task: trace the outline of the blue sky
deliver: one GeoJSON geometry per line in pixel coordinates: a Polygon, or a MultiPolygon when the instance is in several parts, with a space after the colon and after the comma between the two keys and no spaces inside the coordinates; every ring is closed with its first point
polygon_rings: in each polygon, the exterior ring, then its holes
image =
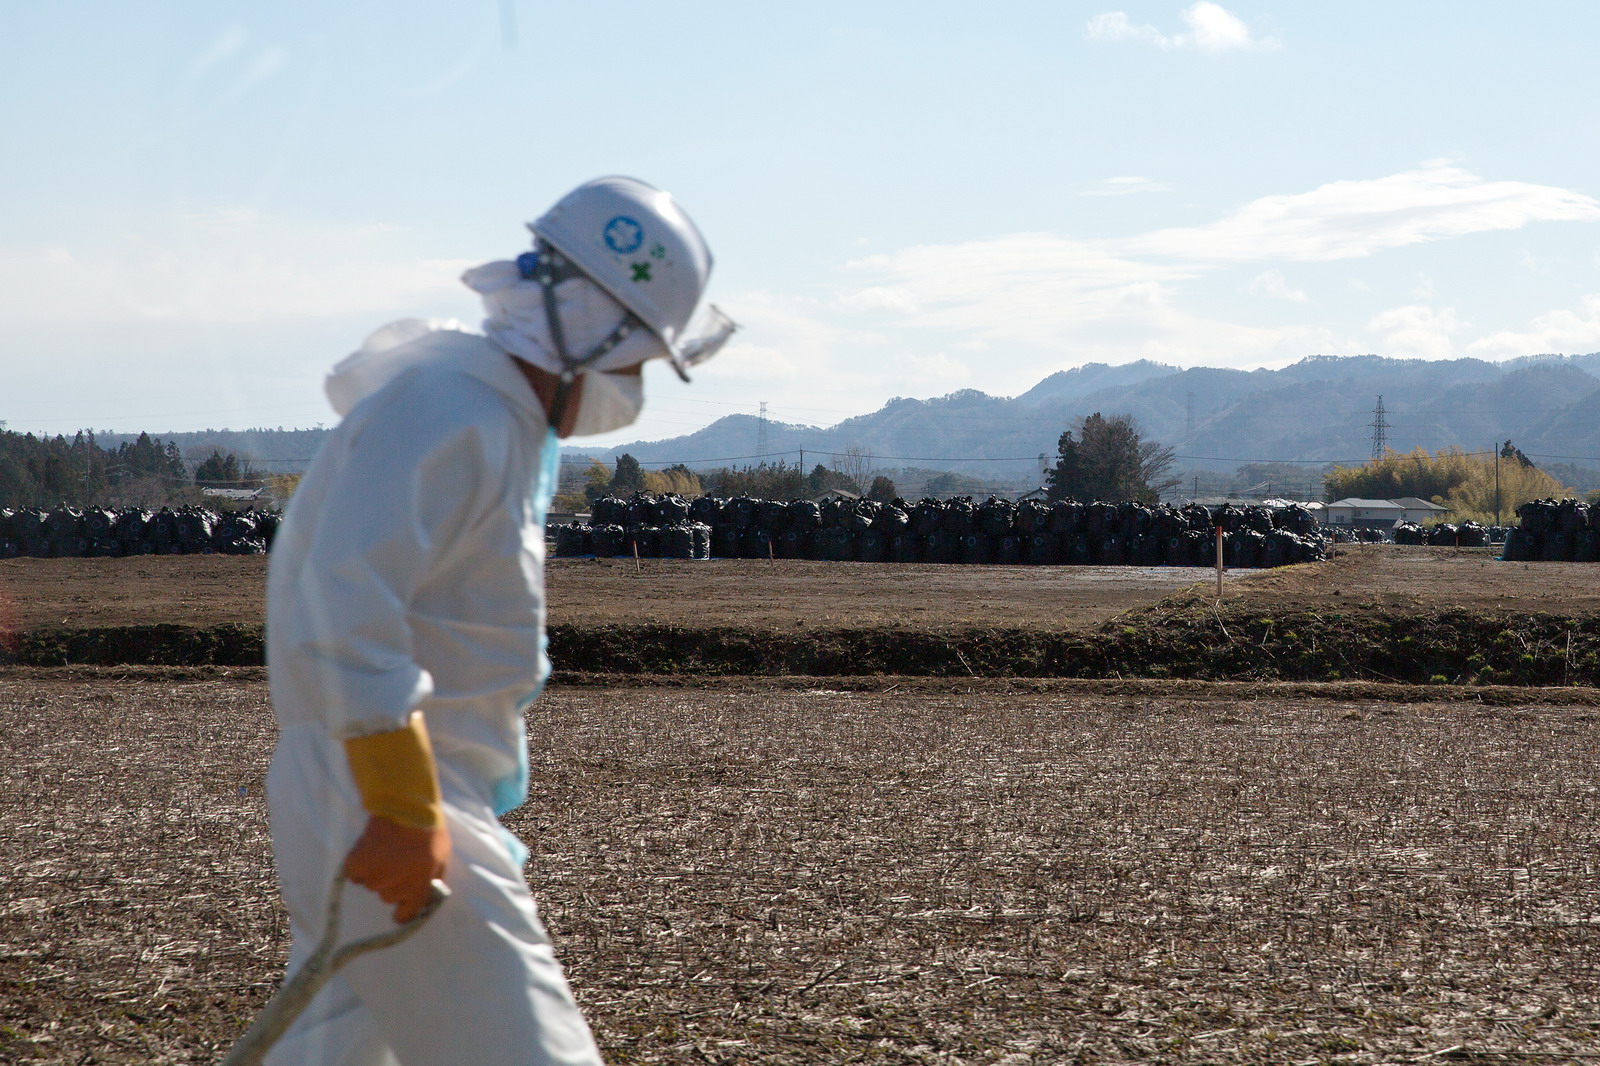
{"type": "Polygon", "coordinates": [[[1015,395],[1056,369],[1150,358],[1179,365],[1278,366],[1314,353],[1487,358],[1600,350],[1600,152],[1592,69],[1600,5],[1574,2],[1098,3],[547,4],[521,0],[279,2],[274,5],[0,1],[0,417],[10,429],[50,432],[328,424],[320,377],[377,325],[411,315],[481,319],[460,271],[525,248],[524,223],[581,180],[626,172],[673,191],[705,232],[717,257],[712,294],[745,328],[687,387],[653,366],[645,418],[600,444],[678,435],[766,400],[770,418],[826,426],[900,396],[934,396],[965,388],[1015,395]]]}

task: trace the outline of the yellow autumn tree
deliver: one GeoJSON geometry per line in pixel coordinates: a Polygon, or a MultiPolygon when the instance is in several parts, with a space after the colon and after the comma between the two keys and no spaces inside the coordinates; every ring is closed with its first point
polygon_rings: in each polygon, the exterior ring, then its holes
{"type": "Polygon", "coordinates": [[[1404,454],[1389,450],[1383,457],[1357,466],[1337,466],[1324,477],[1329,498],[1393,499],[1416,496],[1449,508],[1448,520],[1459,523],[1470,520],[1485,524],[1495,523],[1497,492],[1501,523],[1513,520],[1516,506],[1531,500],[1574,495],[1573,491],[1527,461],[1520,451],[1510,447],[1504,456],[1492,451],[1469,453],[1457,446],[1432,453],[1420,448],[1404,454]]]}
{"type": "Polygon", "coordinates": [[[1529,501],[1548,498],[1559,499],[1576,495],[1574,491],[1535,466],[1504,458],[1499,461],[1499,478],[1497,487],[1493,457],[1488,457],[1487,461],[1476,464],[1469,478],[1455,488],[1440,502],[1451,509],[1450,520],[1458,523],[1470,520],[1486,525],[1493,524],[1496,519],[1498,498],[1499,523],[1506,524],[1515,521],[1515,508],[1529,501]]]}
{"type": "Polygon", "coordinates": [[[267,477],[266,485],[272,498],[281,506],[286,506],[298,487],[301,479],[301,474],[275,474],[267,477]]]}
{"type": "Polygon", "coordinates": [[[699,477],[685,467],[680,465],[657,471],[648,471],[643,474],[645,491],[659,495],[674,494],[684,497],[695,497],[703,494],[703,489],[699,477]]]}

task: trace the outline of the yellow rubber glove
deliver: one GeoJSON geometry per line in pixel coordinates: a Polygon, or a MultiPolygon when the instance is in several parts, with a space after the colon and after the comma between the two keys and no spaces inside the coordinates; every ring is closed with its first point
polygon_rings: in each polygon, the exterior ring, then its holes
{"type": "Polygon", "coordinates": [[[394,921],[404,924],[426,904],[432,880],[442,876],[452,847],[444,820],[438,777],[423,715],[414,711],[405,728],[344,740],[344,744],[351,771],[369,818],[366,828],[347,856],[343,867],[346,878],[377,893],[386,903],[395,904],[394,921]]]}

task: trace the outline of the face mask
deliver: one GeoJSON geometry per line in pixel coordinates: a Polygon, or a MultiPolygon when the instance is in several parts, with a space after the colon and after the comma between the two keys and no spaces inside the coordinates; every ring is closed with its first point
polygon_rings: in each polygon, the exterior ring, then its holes
{"type": "MultiPolygon", "coordinates": [[[[488,316],[483,322],[484,332],[512,355],[557,375],[562,365],[549,331],[542,290],[537,283],[522,278],[514,261],[496,261],[468,270],[461,280],[481,296],[488,316]]],[[[623,318],[624,309],[595,284],[585,278],[571,278],[556,286],[557,307],[570,354],[578,358],[604,341],[623,318]]],[[[650,331],[639,328],[595,364],[600,370],[627,367],[668,353],[650,331]]]]}
{"type": "Polygon", "coordinates": [[[591,372],[581,375],[582,387],[578,413],[570,437],[597,435],[622,428],[634,422],[642,409],[644,399],[642,375],[621,373],[591,372]]]}

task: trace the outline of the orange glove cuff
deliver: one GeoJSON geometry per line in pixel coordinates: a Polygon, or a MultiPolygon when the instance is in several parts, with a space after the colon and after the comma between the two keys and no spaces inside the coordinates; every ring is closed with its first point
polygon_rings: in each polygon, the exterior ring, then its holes
{"type": "Polygon", "coordinates": [[[413,712],[406,726],[396,730],[346,739],[344,745],[350,768],[365,809],[371,815],[386,818],[399,825],[422,830],[438,829],[444,823],[438,775],[423,713],[413,712]]]}

